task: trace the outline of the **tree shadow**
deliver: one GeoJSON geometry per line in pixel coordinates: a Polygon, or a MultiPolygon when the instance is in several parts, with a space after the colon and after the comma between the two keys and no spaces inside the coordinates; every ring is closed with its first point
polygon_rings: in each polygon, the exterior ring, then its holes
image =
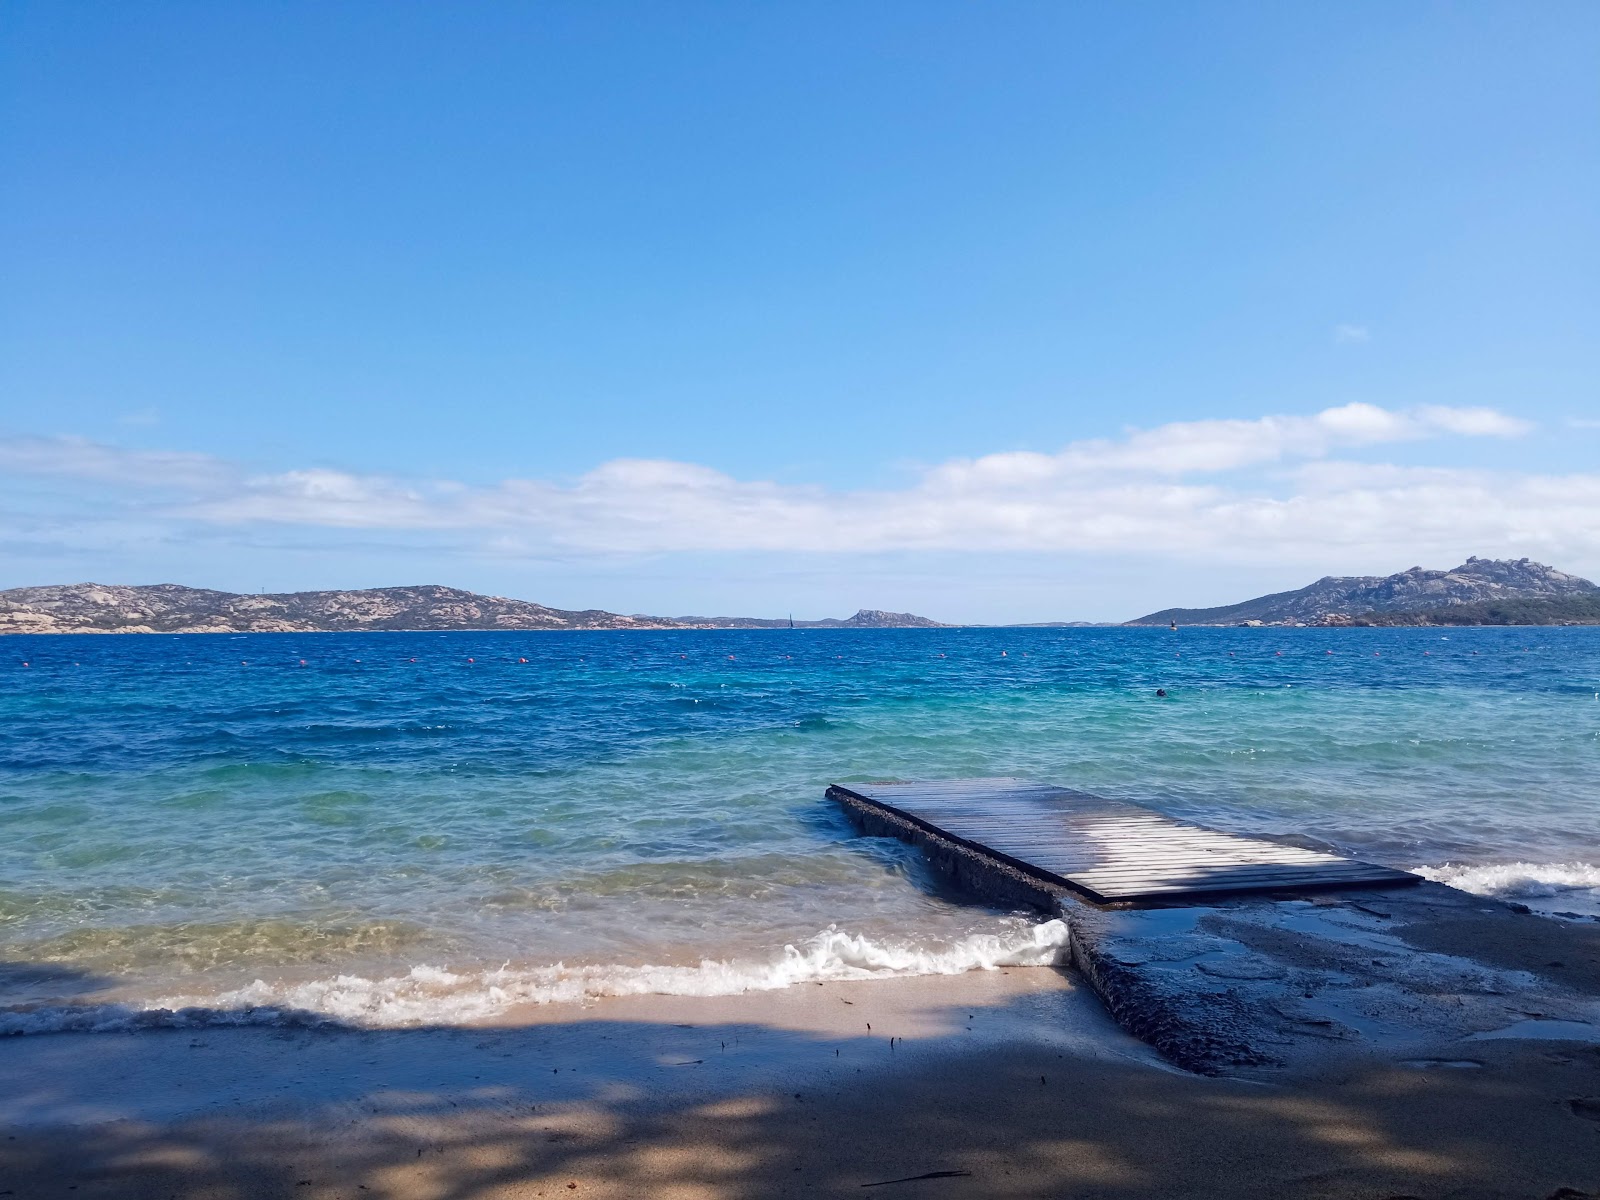
{"type": "Polygon", "coordinates": [[[436,1028],[378,1031],[270,1026],[23,1037],[0,1042],[0,1195],[199,1200],[371,1198],[453,1200],[548,1196],[747,1197],[885,1194],[894,1197],[1064,1196],[1081,1197],[1547,1197],[1562,1186],[1592,1191],[1600,1182],[1594,1119],[1563,1098],[1600,1068],[1600,1054],[1497,1045],[1473,1067],[1352,1065],[1318,1081],[1288,1086],[1199,1078],[1131,1057],[1087,1052],[1041,1034],[982,1034],[1020,1016],[1021,998],[988,1007],[943,1008],[938,1031],[890,1041],[892,1026],[841,1035],[731,1020],[708,1024],[598,1018],[510,1028],[436,1028]]]}

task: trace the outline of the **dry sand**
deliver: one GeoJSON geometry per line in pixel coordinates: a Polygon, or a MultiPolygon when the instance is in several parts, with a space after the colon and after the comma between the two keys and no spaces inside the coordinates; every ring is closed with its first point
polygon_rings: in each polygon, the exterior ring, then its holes
{"type": "Polygon", "coordinates": [[[90,1197],[486,1200],[490,1197],[717,1197],[879,1195],[905,1200],[1010,1196],[1133,1197],[1500,1197],[1541,1200],[1564,1189],[1600,1193],[1600,1046],[1548,1038],[1453,1041],[1399,1063],[1372,1051],[1331,1057],[1276,1077],[1212,1080],[1176,1071],[1109,1023],[1094,997],[1051,968],[812,987],[722,999],[643,997],[528,1011],[492,1028],[371,1032],[258,1028],[22,1037],[0,1042],[0,1196],[86,1200],[90,1197]]]}

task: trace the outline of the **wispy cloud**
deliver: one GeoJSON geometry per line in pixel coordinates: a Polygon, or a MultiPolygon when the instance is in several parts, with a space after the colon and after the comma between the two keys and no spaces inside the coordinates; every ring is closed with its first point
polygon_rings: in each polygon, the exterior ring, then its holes
{"type": "Polygon", "coordinates": [[[1339,344],[1357,344],[1369,342],[1371,338],[1371,331],[1367,326],[1356,324],[1342,323],[1335,326],[1333,330],[1333,340],[1339,344]]]}
{"type": "Polygon", "coordinates": [[[1546,477],[1347,461],[1330,456],[1345,450],[1442,438],[1512,438],[1529,430],[1528,423],[1486,408],[1426,407],[1401,411],[1355,403],[1314,414],[1175,423],[1110,439],[1074,442],[1056,453],[1006,453],[939,463],[904,488],[848,490],[740,479],[700,465],[660,460],[614,459],[569,482],[517,478],[487,485],[362,475],[318,468],[257,475],[203,456],[126,451],[70,438],[0,441],[0,468],[94,480],[132,492],[143,515],[214,530],[270,527],[419,534],[468,541],[501,554],[640,554],[670,552],[882,553],[900,551],[1112,552],[1256,562],[1317,559],[1340,547],[1412,557],[1433,551],[1600,553],[1600,475],[1546,477]],[[147,492],[165,497],[153,508],[147,492]]]}
{"type": "Polygon", "coordinates": [[[185,489],[215,487],[236,476],[237,471],[224,461],[209,456],[184,452],[127,450],[77,437],[13,437],[0,437],[0,472],[25,475],[62,477],[110,484],[185,489]]]}
{"type": "Polygon", "coordinates": [[[1055,455],[1024,453],[1000,454],[946,464],[929,473],[930,482],[952,485],[1000,483],[1009,480],[1031,485],[1048,478],[1099,472],[1168,475],[1214,473],[1261,465],[1292,457],[1317,458],[1339,449],[1418,440],[1444,435],[1513,437],[1528,433],[1532,425],[1488,408],[1429,406],[1402,412],[1356,402],[1309,416],[1270,416],[1247,420],[1216,420],[1173,423],[1145,431],[1130,431],[1122,439],[1077,442],[1055,455]]]}

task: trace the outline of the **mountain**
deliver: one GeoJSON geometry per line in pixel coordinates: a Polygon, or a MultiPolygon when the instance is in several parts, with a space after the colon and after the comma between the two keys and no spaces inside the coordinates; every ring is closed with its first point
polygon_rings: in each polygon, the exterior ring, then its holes
{"type": "Polygon", "coordinates": [[[1418,611],[1374,612],[1353,618],[1330,618],[1329,623],[1364,626],[1564,625],[1600,625],[1600,591],[1569,596],[1474,602],[1418,611]]]}
{"type": "Polygon", "coordinates": [[[1464,604],[1600,596],[1600,588],[1589,581],[1528,560],[1490,560],[1473,557],[1448,572],[1417,567],[1386,577],[1326,577],[1298,590],[1259,597],[1232,605],[1206,609],[1167,609],[1127,622],[1132,625],[1316,624],[1346,624],[1370,614],[1438,610],[1464,604]]]}
{"type": "MultiPolygon", "coordinates": [[[[621,615],[601,610],[562,610],[520,600],[482,595],[437,585],[354,590],[245,595],[173,585],[125,586],[90,583],[0,590],[0,633],[206,633],[404,630],[762,628],[787,627],[788,620],[669,618],[621,615]]],[[[797,627],[877,628],[938,625],[923,617],[862,610],[850,619],[795,623],[797,627]]]]}

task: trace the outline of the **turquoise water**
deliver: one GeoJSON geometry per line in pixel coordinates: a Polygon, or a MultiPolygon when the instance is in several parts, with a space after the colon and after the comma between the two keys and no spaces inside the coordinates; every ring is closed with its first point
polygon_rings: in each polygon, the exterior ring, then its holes
{"type": "Polygon", "coordinates": [[[831,781],[1019,773],[1132,800],[1230,829],[1293,836],[1568,912],[1600,909],[1600,630],[1114,630],[1108,629],[8,637],[0,669],[0,1005],[290,1005],[378,1023],[489,1017],[513,1004],[630,991],[724,991],[820,978],[1049,960],[1055,932],[947,896],[905,846],[855,836],[821,794],[831,781]]]}

